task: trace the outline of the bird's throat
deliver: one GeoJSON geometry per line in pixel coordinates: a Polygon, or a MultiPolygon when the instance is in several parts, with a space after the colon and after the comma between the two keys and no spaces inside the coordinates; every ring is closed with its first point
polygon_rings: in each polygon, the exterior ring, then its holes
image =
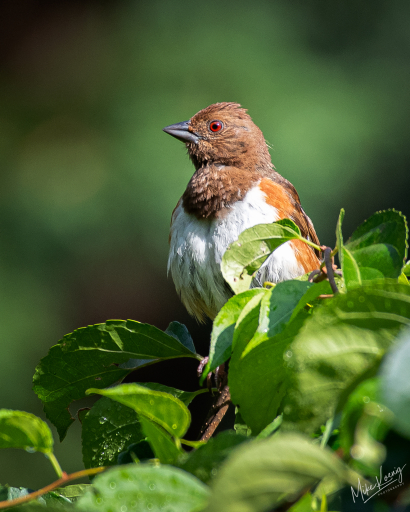
{"type": "Polygon", "coordinates": [[[195,215],[199,219],[221,217],[227,212],[233,203],[244,198],[249,189],[261,179],[260,174],[255,172],[231,166],[222,166],[210,165],[198,169],[192,177],[182,197],[184,210],[188,213],[195,215]]]}

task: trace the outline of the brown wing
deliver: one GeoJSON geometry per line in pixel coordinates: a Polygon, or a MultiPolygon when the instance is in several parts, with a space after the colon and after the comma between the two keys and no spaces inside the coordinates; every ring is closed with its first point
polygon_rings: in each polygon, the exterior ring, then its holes
{"type": "MultiPolygon", "coordinates": [[[[272,178],[263,178],[258,187],[265,193],[267,197],[266,201],[277,209],[281,218],[291,218],[299,228],[303,237],[320,246],[320,243],[311,220],[306,214],[301,206],[299,197],[293,185],[279,174],[275,172],[272,178]]],[[[321,252],[315,251],[316,255],[319,257],[321,252]]]]}

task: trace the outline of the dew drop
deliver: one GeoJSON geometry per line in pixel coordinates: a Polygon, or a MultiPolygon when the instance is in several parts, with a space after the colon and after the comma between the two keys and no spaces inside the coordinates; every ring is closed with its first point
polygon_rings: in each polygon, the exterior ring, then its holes
{"type": "Polygon", "coordinates": [[[363,402],[365,403],[369,403],[370,402],[370,398],[368,396],[364,396],[363,398],[363,402]]]}
{"type": "Polygon", "coordinates": [[[120,511],[123,512],[127,512],[128,509],[126,505],[122,505],[124,506],[121,506],[120,511]]]}
{"type": "Polygon", "coordinates": [[[97,497],[99,498],[96,498],[96,504],[100,505],[101,504],[103,503],[103,499],[101,497],[97,497]]]}
{"type": "Polygon", "coordinates": [[[243,246],[242,245],[242,244],[238,242],[237,245],[239,247],[243,246]]]}
{"type": "Polygon", "coordinates": [[[354,307],[354,303],[352,301],[348,301],[347,303],[347,307],[349,308],[353,308],[354,307]]]}
{"type": "Polygon", "coordinates": [[[366,302],[365,301],[365,297],[363,296],[359,296],[359,299],[358,299],[360,303],[366,302]]]}
{"type": "Polygon", "coordinates": [[[152,491],[154,491],[156,487],[155,484],[154,485],[153,483],[149,485],[149,489],[152,491]]]}
{"type": "Polygon", "coordinates": [[[107,420],[107,418],[105,417],[103,417],[99,419],[99,423],[102,424],[104,424],[107,420]]]}
{"type": "Polygon", "coordinates": [[[285,357],[288,359],[292,358],[293,354],[294,353],[290,350],[289,350],[285,353],[285,357]]]}
{"type": "Polygon", "coordinates": [[[215,468],[214,467],[211,471],[212,476],[216,476],[218,472],[219,471],[215,468]]]}
{"type": "Polygon", "coordinates": [[[150,405],[154,405],[154,400],[150,400],[150,405]]]}
{"type": "Polygon", "coordinates": [[[177,429],[177,424],[173,424],[172,427],[172,429],[175,429],[173,430],[177,429]]]}
{"type": "Polygon", "coordinates": [[[115,489],[116,488],[116,484],[115,482],[111,482],[109,485],[109,486],[111,489],[115,489]]]}
{"type": "Polygon", "coordinates": [[[26,447],[25,450],[29,453],[34,453],[36,451],[34,447],[26,447]]]}
{"type": "Polygon", "coordinates": [[[148,503],[146,507],[147,507],[148,510],[152,510],[153,508],[153,504],[152,503],[148,503]]]}

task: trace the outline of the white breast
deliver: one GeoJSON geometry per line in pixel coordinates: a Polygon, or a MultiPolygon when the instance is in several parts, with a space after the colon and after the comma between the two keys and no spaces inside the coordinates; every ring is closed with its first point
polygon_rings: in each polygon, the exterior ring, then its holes
{"type": "MultiPolygon", "coordinates": [[[[258,224],[274,222],[279,219],[277,209],[266,203],[264,193],[256,186],[245,195],[243,200],[235,203],[223,218],[205,219],[198,219],[194,216],[185,212],[181,202],[176,209],[172,220],[168,269],[171,273],[176,289],[189,313],[202,322],[205,315],[213,319],[232,294],[220,271],[220,263],[227,246],[236,240],[242,231],[258,224]]],[[[264,281],[277,282],[292,278],[305,273],[297,262],[292,249],[288,242],[277,249],[266,261],[257,274],[255,286],[262,285],[264,281]]]]}

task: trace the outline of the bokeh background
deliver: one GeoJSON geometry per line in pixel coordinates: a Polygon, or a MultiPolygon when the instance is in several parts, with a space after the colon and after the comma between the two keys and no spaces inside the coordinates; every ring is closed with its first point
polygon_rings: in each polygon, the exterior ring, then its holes
{"type": "MultiPolygon", "coordinates": [[[[200,350],[205,356],[210,326],[198,326],[186,315],[166,274],[169,216],[193,171],[182,144],[160,131],[166,125],[188,119],[197,111],[216,101],[236,101],[246,107],[272,146],[271,155],[278,171],[294,184],[323,244],[334,245],[334,230],[340,207],[346,208],[344,237],[376,210],[395,207],[410,216],[410,3],[405,0],[293,0],[209,0],[200,3],[189,0],[84,0],[78,1],[2,0],[0,25],[0,407],[30,411],[44,418],[40,403],[30,388],[35,366],[53,344],[75,328],[113,318],[131,318],[164,328],[174,319],[187,324],[200,350]]],[[[0,453],[0,483],[35,488],[53,481],[54,473],[42,455],[4,449],[0,453]]],[[[56,455],[67,472],[81,469],[80,428],[77,421],[62,444],[56,439],[56,455]]],[[[174,373],[189,386],[195,385],[195,368],[176,367],[174,373]]]]}

